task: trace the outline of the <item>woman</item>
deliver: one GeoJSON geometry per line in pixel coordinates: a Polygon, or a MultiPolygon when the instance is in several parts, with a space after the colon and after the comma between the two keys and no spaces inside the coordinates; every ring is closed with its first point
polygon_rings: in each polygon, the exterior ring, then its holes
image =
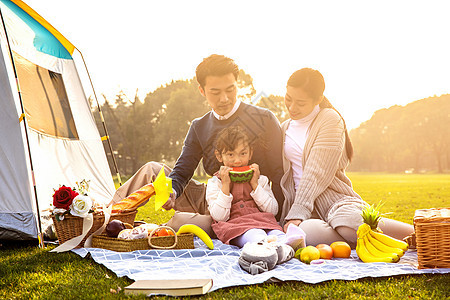
{"type": "MultiPolygon", "coordinates": [[[[307,236],[307,244],[314,245],[321,243],[329,244],[338,240],[345,240],[354,248],[356,244],[356,230],[362,222],[361,211],[363,206],[368,204],[353,190],[352,183],[344,172],[353,155],[353,148],[343,118],[323,95],[325,87],[324,78],[319,71],[308,68],[303,68],[293,73],[288,81],[285,102],[290,118],[282,124],[284,152],[283,161],[284,175],[281,180],[281,184],[285,198],[281,216],[285,231],[289,224],[295,224],[305,231],[307,236]]],[[[383,218],[379,225],[383,232],[398,239],[403,239],[414,231],[413,226],[397,221],[383,218]]]]}

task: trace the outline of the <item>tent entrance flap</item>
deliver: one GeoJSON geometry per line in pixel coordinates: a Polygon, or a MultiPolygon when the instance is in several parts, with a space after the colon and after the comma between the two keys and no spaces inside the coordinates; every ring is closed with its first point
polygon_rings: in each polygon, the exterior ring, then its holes
{"type": "Polygon", "coordinates": [[[14,59],[25,111],[29,127],[39,132],[56,137],[74,139],[78,139],[78,136],[68,98],[63,80],[62,75],[49,70],[34,64],[13,51],[14,59]]]}

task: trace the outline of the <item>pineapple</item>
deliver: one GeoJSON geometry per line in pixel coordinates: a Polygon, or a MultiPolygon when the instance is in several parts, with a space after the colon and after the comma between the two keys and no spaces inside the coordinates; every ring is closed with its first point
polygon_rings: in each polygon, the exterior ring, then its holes
{"type": "Polygon", "coordinates": [[[382,233],[381,229],[378,228],[378,224],[381,218],[381,214],[379,210],[379,209],[382,205],[380,201],[380,203],[376,205],[368,205],[364,206],[362,210],[361,215],[363,219],[363,224],[360,225],[357,230],[357,235],[359,241],[360,237],[361,239],[365,236],[371,231],[382,233]]]}
{"type": "Polygon", "coordinates": [[[378,224],[380,220],[382,215],[379,210],[382,205],[381,202],[376,205],[368,205],[363,208],[362,213],[363,222],[368,225],[369,225],[371,230],[382,233],[382,231],[378,228],[378,224]]]}

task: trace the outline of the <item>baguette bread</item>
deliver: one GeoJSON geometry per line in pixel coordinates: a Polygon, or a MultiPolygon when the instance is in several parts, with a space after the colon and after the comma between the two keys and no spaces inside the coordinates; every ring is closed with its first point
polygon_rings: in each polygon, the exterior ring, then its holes
{"type": "Polygon", "coordinates": [[[133,210],[144,204],[151,196],[155,195],[155,190],[152,183],[151,183],[144,186],[138,190],[134,192],[128,196],[112,206],[112,212],[119,212],[125,210],[133,210]]]}

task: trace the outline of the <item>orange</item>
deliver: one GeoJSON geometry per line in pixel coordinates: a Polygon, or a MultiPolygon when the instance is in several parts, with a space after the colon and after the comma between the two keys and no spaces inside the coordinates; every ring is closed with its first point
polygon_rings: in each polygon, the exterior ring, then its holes
{"type": "Polygon", "coordinates": [[[158,230],[157,235],[159,237],[163,236],[167,236],[169,235],[169,231],[167,229],[163,228],[162,228],[158,230]]]}
{"type": "Polygon", "coordinates": [[[323,259],[331,259],[333,256],[333,250],[329,245],[325,244],[320,244],[315,247],[319,250],[320,254],[320,258],[323,259]]]}
{"type": "Polygon", "coordinates": [[[349,258],[351,253],[351,248],[348,243],[341,241],[336,241],[338,242],[334,242],[329,246],[332,248],[334,257],[337,258],[349,258]]]}

